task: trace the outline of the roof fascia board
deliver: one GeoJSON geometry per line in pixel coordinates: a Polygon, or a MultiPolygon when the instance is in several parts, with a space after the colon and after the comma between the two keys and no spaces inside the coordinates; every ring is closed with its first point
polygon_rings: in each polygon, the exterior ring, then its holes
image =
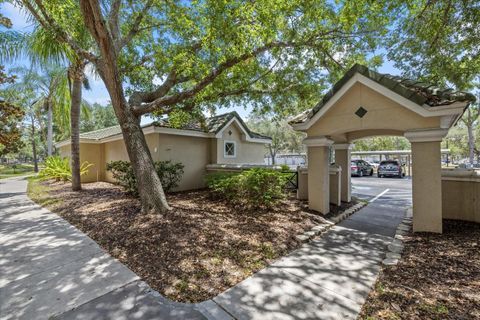
{"type": "Polygon", "coordinates": [[[341,89],[337,91],[319,111],[310,119],[307,122],[298,124],[292,124],[292,127],[297,130],[307,130],[333,106],[352,86],[358,82],[363,84],[385,96],[393,101],[398,103],[408,109],[424,117],[429,117],[456,114],[463,112],[463,108],[468,104],[467,102],[457,103],[451,104],[453,105],[432,107],[425,105],[419,105],[402,96],[365,76],[357,72],[343,85],[341,89]]]}
{"type": "Polygon", "coordinates": [[[236,116],[235,116],[227,122],[215,135],[216,138],[221,138],[223,133],[225,130],[227,128],[232,124],[235,122],[240,128],[242,132],[242,137],[245,141],[250,142],[257,143],[270,144],[272,143],[271,139],[267,139],[255,138],[251,137],[246,129],[242,123],[238,120],[236,116]]]}
{"type": "MultiPolygon", "coordinates": [[[[216,134],[203,132],[192,130],[188,130],[172,128],[161,127],[155,126],[150,126],[143,128],[143,134],[148,134],[157,133],[184,136],[206,138],[214,138],[218,136],[214,135],[216,134]]],[[[124,139],[123,138],[123,134],[119,133],[105,138],[99,139],[80,139],[80,143],[87,143],[94,144],[105,143],[124,139]]],[[[242,130],[246,141],[250,142],[267,144],[271,144],[271,139],[266,139],[254,138],[250,137],[241,124],[234,116],[224,128],[228,127],[233,121],[237,121],[237,122],[242,130]]],[[[65,140],[54,145],[58,148],[65,146],[70,145],[70,140],[65,140]]]]}
{"type": "Polygon", "coordinates": [[[235,122],[239,127],[241,129],[242,133],[245,138],[249,137],[249,135],[247,131],[237,118],[235,116],[227,122],[215,135],[216,138],[221,138],[223,133],[231,124],[235,122]]]}
{"type": "MultiPolygon", "coordinates": [[[[87,144],[97,144],[102,143],[98,140],[81,138],[79,141],[80,143],[87,144]]],[[[58,148],[70,145],[71,143],[70,139],[67,139],[54,144],[55,147],[58,148]]]]}
{"type": "Polygon", "coordinates": [[[177,129],[175,128],[158,127],[154,127],[154,132],[157,133],[168,134],[186,136],[198,137],[207,138],[213,138],[215,134],[198,131],[192,130],[177,129]]]}

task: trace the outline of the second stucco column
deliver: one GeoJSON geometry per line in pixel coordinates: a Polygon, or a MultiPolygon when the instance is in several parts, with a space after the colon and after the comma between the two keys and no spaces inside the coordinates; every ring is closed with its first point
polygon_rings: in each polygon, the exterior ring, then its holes
{"type": "Polygon", "coordinates": [[[441,141],[448,131],[441,129],[436,130],[425,130],[412,132],[408,132],[404,135],[411,141],[412,159],[413,164],[412,173],[412,189],[413,211],[413,228],[414,232],[429,232],[442,233],[442,199],[441,176],[441,141]]]}
{"type": "Polygon", "coordinates": [[[340,166],[342,171],[341,174],[341,202],[351,202],[351,150],[352,144],[334,144],[333,146],[335,150],[335,163],[340,166]]]}
{"type": "Polygon", "coordinates": [[[330,213],[330,196],[329,191],[330,187],[329,182],[329,165],[330,147],[333,143],[333,141],[325,137],[309,137],[304,140],[305,145],[307,146],[308,166],[308,194],[309,208],[324,214],[330,213]]]}

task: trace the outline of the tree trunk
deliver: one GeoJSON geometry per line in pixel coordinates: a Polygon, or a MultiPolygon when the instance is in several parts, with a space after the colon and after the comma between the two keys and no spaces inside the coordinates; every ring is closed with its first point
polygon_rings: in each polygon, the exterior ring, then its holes
{"type": "Polygon", "coordinates": [[[269,149],[270,155],[272,159],[272,165],[275,165],[276,163],[276,158],[275,160],[276,153],[274,149],[273,149],[271,145],[269,145],[269,149]]]}
{"type": "Polygon", "coordinates": [[[96,67],[105,71],[100,73],[106,86],[110,96],[114,110],[120,125],[128,155],[137,180],[137,186],[143,213],[165,213],[171,209],[167,202],[165,194],[160,180],[154,166],[153,160],[140,124],[140,118],[133,113],[125,98],[120,78],[116,72],[103,66],[96,67]]]}
{"type": "Polygon", "coordinates": [[[469,124],[467,124],[468,139],[469,157],[469,161],[473,166],[474,160],[474,149],[475,145],[474,144],[474,139],[473,126],[470,122],[469,124]]]}
{"type": "Polygon", "coordinates": [[[118,117],[121,126],[124,139],[128,154],[137,179],[137,186],[140,197],[143,213],[157,212],[158,213],[164,213],[171,210],[167,202],[162,185],[154,166],[153,160],[144,135],[140,125],[140,119],[133,115],[127,108],[122,116],[118,117]]]}
{"type": "Polygon", "coordinates": [[[47,108],[47,154],[48,156],[52,156],[53,144],[53,114],[52,105],[48,99],[47,99],[45,103],[47,108]]]}
{"type": "Polygon", "coordinates": [[[168,204],[158,175],[155,170],[153,160],[140,124],[140,118],[133,113],[132,107],[126,102],[123,86],[123,79],[120,74],[118,64],[117,49],[111,36],[108,31],[104,20],[100,18],[101,14],[100,6],[98,2],[80,1],[80,6],[84,19],[85,24],[99,46],[99,50],[103,59],[96,60],[95,65],[109,93],[113,107],[121,128],[128,155],[137,180],[137,186],[140,198],[143,213],[153,212],[164,213],[171,210],[168,204]]]}
{"type": "Polygon", "coordinates": [[[31,121],[31,125],[32,143],[33,160],[34,164],[34,172],[38,172],[38,164],[36,148],[35,135],[35,128],[34,119],[32,116],[31,121]]]}
{"type": "Polygon", "coordinates": [[[81,182],[80,169],[81,165],[80,160],[80,137],[79,139],[80,131],[80,115],[82,96],[82,87],[84,75],[84,64],[80,63],[71,67],[70,71],[70,75],[72,79],[71,98],[70,116],[71,126],[71,160],[72,182],[72,191],[79,191],[82,189],[81,182]]]}

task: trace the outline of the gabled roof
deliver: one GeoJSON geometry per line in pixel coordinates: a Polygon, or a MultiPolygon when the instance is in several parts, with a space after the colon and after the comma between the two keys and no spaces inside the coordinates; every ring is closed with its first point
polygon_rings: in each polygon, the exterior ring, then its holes
{"type": "MultiPolygon", "coordinates": [[[[237,112],[231,112],[212,117],[206,119],[204,124],[198,121],[186,124],[180,128],[175,128],[171,126],[167,119],[159,120],[147,125],[142,126],[143,129],[150,127],[168,128],[173,129],[192,131],[196,132],[211,133],[214,135],[221,131],[233,118],[236,118],[240,123],[248,134],[250,138],[257,139],[264,139],[271,140],[271,138],[251,131],[243,121],[237,112]]],[[[80,134],[80,139],[97,141],[111,137],[122,133],[120,125],[110,127],[101,129],[80,134]]]]}
{"type": "Polygon", "coordinates": [[[355,64],[324,96],[320,102],[315,107],[300,114],[289,121],[290,124],[294,124],[305,123],[324,107],[330,99],[357,73],[362,75],[384,87],[415,103],[415,104],[432,108],[449,105],[458,102],[473,102],[476,100],[474,95],[468,92],[456,91],[450,88],[441,88],[435,85],[424,82],[387,74],[379,73],[359,64],[355,64]]]}
{"type": "Polygon", "coordinates": [[[266,139],[271,139],[271,137],[264,135],[251,131],[241,118],[236,111],[231,112],[223,114],[206,119],[206,125],[209,132],[217,134],[219,132],[226,126],[227,126],[232,119],[236,118],[247,132],[251,138],[266,139]]]}

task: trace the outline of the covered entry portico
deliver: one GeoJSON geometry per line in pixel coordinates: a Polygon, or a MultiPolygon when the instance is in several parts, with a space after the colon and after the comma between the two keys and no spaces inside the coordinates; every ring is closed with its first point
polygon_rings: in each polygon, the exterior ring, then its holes
{"type": "Polygon", "coordinates": [[[342,167],[341,180],[341,201],[351,202],[351,183],[350,166],[352,142],[362,138],[381,135],[405,136],[411,143],[413,171],[413,231],[442,232],[441,150],[439,145],[451,126],[455,124],[470,102],[475,100],[474,96],[468,93],[445,90],[423,83],[375,72],[361,65],[355,65],[325,96],[317,106],[295,117],[289,122],[295,130],[306,132],[307,136],[304,142],[307,147],[308,171],[308,199],[310,208],[325,214],[329,212],[330,197],[329,192],[330,147],[336,149],[334,162],[342,167]]]}

